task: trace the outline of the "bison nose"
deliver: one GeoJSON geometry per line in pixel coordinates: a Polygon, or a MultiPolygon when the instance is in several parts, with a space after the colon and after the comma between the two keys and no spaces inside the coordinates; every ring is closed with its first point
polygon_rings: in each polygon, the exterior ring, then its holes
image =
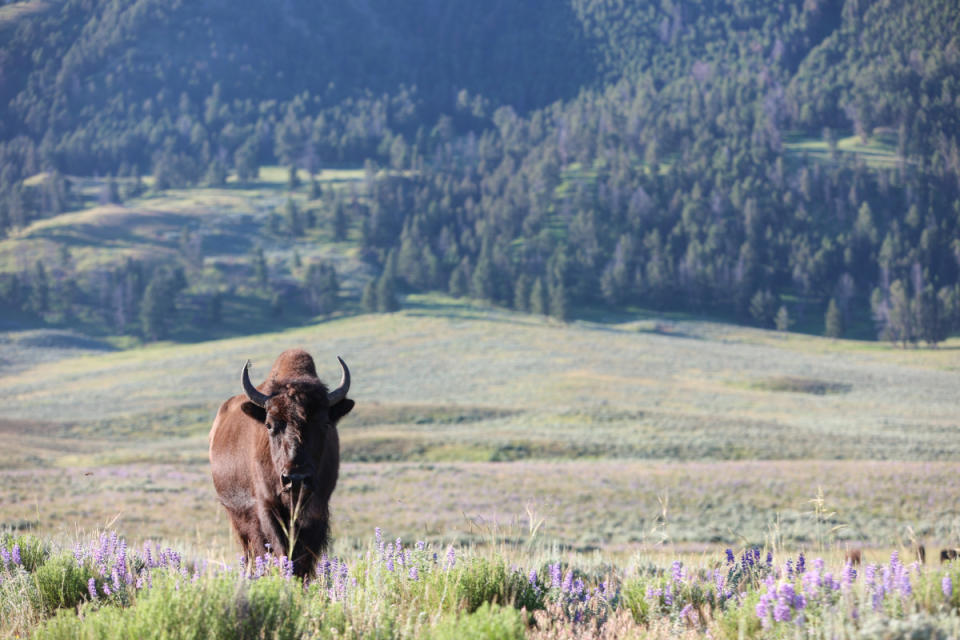
{"type": "Polygon", "coordinates": [[[304,473],[292,473],[290,474],[285,474],[281,475],[281,481],[285,488],[291,488],[295,486],[310,486],[311,482],[311,475],[304,473]]]}

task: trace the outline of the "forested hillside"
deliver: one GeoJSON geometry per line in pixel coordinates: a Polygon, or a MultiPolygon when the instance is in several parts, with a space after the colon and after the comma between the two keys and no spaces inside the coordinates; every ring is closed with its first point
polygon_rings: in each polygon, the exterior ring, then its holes
{"type": "MultiPolygon", "coordinates": [[[[281,3],[35,0],[0,7],[0,229],[9,231],[77,206],[67,175],[115,176],[135,194],[174,187],[253,182],[261,165],[280,164],[314,174],[330,166],[367,166],[362,192],[322,199],[339,239],[356,238],[362,259],[377,273],[359,304],[388,310],[393,289],[439,290],[562,318],[593,308],[652,308],[707,313],[765,325],[935,344],[960,326],[960,9],[947,0],[733,1],[627,3],[593,0],[476,3],[372,0],[344,5],[291,0],[281,3]]],[[[37,269],[3,276],[0,293],[7,303],[37,314],[37,269]]],[[[85,279],[78,273],[70,304],[85,304],[85,279]]]]}

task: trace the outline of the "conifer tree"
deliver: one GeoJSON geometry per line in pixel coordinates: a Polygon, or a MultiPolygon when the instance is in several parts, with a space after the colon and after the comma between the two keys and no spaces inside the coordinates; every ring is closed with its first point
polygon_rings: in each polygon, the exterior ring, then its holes
{"type": "Polygon", "coordinates": [[[842,337],[844,331],[842,314],[835,299],[831,297],[825,316],[825,336],[836,339],[842,337]]]}

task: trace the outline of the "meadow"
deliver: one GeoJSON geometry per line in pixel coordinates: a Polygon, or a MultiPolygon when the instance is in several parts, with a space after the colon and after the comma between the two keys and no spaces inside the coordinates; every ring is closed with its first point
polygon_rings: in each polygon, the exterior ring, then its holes
{"type": "MultiPolygon", "coordinates": [[[[300,326],[254,326],[255,335],[144,345],[50,328],[21,328],[0,333],[0,522],[6,537],[0,583],[0,633],[55,637],[162,636],[209,628],[226,637],[255,637],[269,623],[278,637],[470,637],[511,637],[782,636],[849,637],[898,624],[908,631],[957,635],[956,600],[942,589],[953,568],[911,566],[914,544],[924,543],[931,552],[960,543],[956,390],[960,384],[957,338],[936,349],[899,349],[888,345],[767,331],[638,310],[564,323],[436,295],[410,295],[396,314],[353,315],[350,310],[300,326]],[[340,425],[343,466],[333,502],[333,564],[304,586],[289,578],[278,554],[254,581],[237,566],[237,551],[209,480],[206,434],[219,403],[239,391],[239,368],[251,358],[254,378],[263,375],[279,352],[295,345],[310,350],[324,379],[337,377],[336,354],[350,364],[357,407],[340,425]],[[106,535],[112,554],[127,553],[123,576],[94,557],[106,535]],[[844,574],[844,551],[858,547],[874,573],[844,574]],[[149,564],[143,544],[175,548],[179,564],[149,564]],[[791,571],[800,553],[826,561],[814,580],[791,571]],[[14,547],[33,549],[40,561],[14,563],[14,547]],[[381,548],[381,541],[399,538],[404,550],[381,548]],[[780,592],[805,593],[803,607],[780,592]],[[225,606],[233,612],[216,625],[211,621],[225,606]],[[456,565],[443,561],[452,547],[456,565]]],[[[46,235],[75,237],[74,258],[109,262],[138,243],[103,241],[114,212],[94,208],[27,229],[18,242],[53,242],[46,235]],[[91,217],[88,244],[77,235],[86,227],[64,219],[91,217]]],[[[214,225],[243,215],[249,194],[238,188],[181,193],[151,200],[150,211],[214,225]]],[[[146,214],[132,228],[148,252],[163,251],[165,241],[146,214]]],[[[323,248],[345,264],[362,265],[344,244],[323,248]]],[[[363,278],[360,266],[345,280],[356,289],[363,278]]]]}

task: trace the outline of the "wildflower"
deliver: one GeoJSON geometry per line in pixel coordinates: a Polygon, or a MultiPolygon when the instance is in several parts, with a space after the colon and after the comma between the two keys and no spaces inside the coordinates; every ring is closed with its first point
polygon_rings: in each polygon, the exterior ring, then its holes
{"type": "Polygon", "coordinates": [[[393,572],[394,570],[394,561],[392,556],[388,556],[386,559],[385,566],[388,571],[393,572]]]}
{"type": "Polygon", "coordinates": [[[528,575],[528,581],[531,586],[537,586],[537,573],[535,569],[531,569],[528,575]]]}
{"type": "Polygon", "coordinates": [[[945,597],[951,598],[953,590],[952,580],[949,574],[943,576],[941,584],[942,591],[945,597]]]}
{"type": "Polygon", "coordinates": [[[6,567],[12,561],[11,556],[9,552],[4,548],[0,548],[0,560],[2,560],[3,566],[6,567]]]}
{"type": "Polygon", "coordinates": [[[856,578],[857,573],[850,562],[847,562],[842,573],[841,584],[844,590],[848,590],[856,578]]]}
{"type": "Polygon", "coordinates": [[[88,591],[90,596],[92,600],[98,600],[98,595],[96,587],[95,579],[91,577],[88,582],[88,591]]]}
{"type": "Polygon", "coordinates": [[[454,567],[456,560],[455,552],[454,548],[451,544],[448,549],[447,556],[447,569],[454,567]]]}
{"type": "Polygon", "coordinates": [[[805,558],[803,553],[801,552],[798,557],[796,568],[796,573],[801,574],[805,572],[805,558]]]}
{"type": "Polygon", "coordinates": [[[561,583],[561,568],[560,563],[556,563],[549,566],[550,573],[551,579],[551,588],[560,587],[561,583]]]}
{"type": "Polygon", "coordinates": [[[561,588],[563,592],[569,593],[572,589],[573,581],[573,570],[567,570],[569,571],[565,574],[561,588]]]}
{"type": "Polygon", "coordinates": [[[793,565],[792,561],[788,559],[785,564],[785,565],[787,576],[792,577],[793,575],[793,565]]]}
{"type": "Polygon", "coordinates": [[[417,541],[416,544],[416,549],[419,551],[423,551],[425,548],[426,543],[423,541],[417,541]]]}
{"type": "Polygon", "coordinates": [[[731,565],[735,563],[735,557],[733,551],[729,548],[727,548],[725,554],[726,552],[727,565],[731,565]]]}
{"type": "Polygon", "coordinates": [[[789,605],[785,603],[782,599],[778,599],[778,600],[774,607],[773,614],[774,620],[778,622],[789,622],[792,618],[792,614],[789,605]]]}
{"type": "Polygon", "coordinates": [[[900,571],[897,582],[897,587],[902,596],[906,597],[912,594],[912,587],[911,585],[908,571],[900,571]]]}
{"type": "Polygon", "coordinates": [[[683,575],[682,562],[678,561],[674,561],[671,566],[671,578],[673,582],[683,582],[683,575]]]}
{"type": "Polygon", "coordinates": [[[772,566],[773,562],[773,559],[772,552],[768,550],[766,558],[766,563],[768,567],[772,566]]]}
{"type": "Polygon", "coordinates": [[[258,555],[255,559],[255,571],[254,576],[257,578],[263,576],[265,568],[264,564],[264,558],[258,555]]]}
{"type": "Polygon", "coordinates": [[[416,566],[411,566],[409,572],[409,578],[414,581],[418,581],[418,571],[416,566]]]}

